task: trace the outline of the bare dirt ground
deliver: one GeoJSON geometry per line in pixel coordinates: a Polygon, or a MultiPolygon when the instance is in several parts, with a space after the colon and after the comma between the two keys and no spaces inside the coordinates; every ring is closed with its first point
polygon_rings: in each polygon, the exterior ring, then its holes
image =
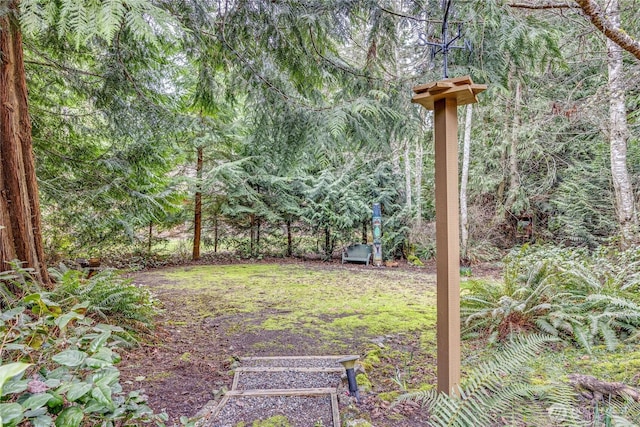
{"type": "MultiPolygon", "coordinates": [[[[221,397],[224,391],[231,388],[233,365],[239,356],[254,356],[256,347],[268,341],[271,356],[312,355],[328,354],[321,343],[304,333],[276,331],[256,331],[244,332],[243,324],[257,324],[270,316],[268,311],[249,314],[238,312],[196,321],[185,301],[199,298],[197,291],[171,289],[161,285],[153,272],[139,272],[134,275],[135,282],[149,287],[159,300],[163,309],[152,335],[139,347],[124,355],[120,366],[124,384],[131,389],[143,389],[149,398],[149,404],[156,411],[166,411],[170,417],[170,426],[182,416],[193,417],[208,403],[221,397]]],[[[424,425],[424,415],[417,404],[404,404],[391,407],[389,403],[377,397],[375,393],[364,393],[362,403],[356,408],[351,408],[351,418],[367,418],[377,427],[407,427],[424,425]]],[[[399,268],[403,273],[434,279],[435,264],[431,263],[421,268],[415,268],[402,263],[399,268]]],[[[355,264],[345,267],[336,262],[332,263],[312,262],[307,261],[304,265],[314,269],[354,269],[373,268],[355,264]]],[[[481,266],[474,269],[474,276],[499,276],[500,272],[496,266],[481,266]]],[[[353,338],[352,348],[362,347],[362,340],[370,341],[368,337],[353,338]]],[[[397,345],[405,348],[414,344],[410,337],[402,342],[398,340],[397,345]]],[[[302,262],[277,260],[264,262],[302,262]]]]}

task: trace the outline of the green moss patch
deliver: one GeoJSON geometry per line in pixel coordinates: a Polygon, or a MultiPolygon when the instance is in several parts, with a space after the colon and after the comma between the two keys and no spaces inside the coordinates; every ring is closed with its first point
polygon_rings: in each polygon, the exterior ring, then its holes
{"type": "Polygon", "coordinates": [[[375,274],[381,270],[324,270],[292,265],[262,264],[243,264],[239,265],[187,267],[158,272],[163,278],[162,288],[167,291],[189,290],[189,296],[184,296],[184,303],[197,319],[234,314],[253,315],[254,322],[243,322],[242,328],[277,331],[294,331],[311,335],[326,340],[336,340],[345,335],[380,335],[419,331],[433,331],[435,327],[435,293],[433,282],[422,283],[414,278],[408,281],[400,274],[397,278],[387,273],[375,274]]]}
{"type": "Polygon", "coordinates": [[[593,376],[603,381],[620,382],[636,387],[640,386],[640,345],[630,345],[619,348],[617,352],[610,352],[603,348],[594,348],[591,354],[587,354],[584,350],[571,347],[567,347],[558,352],[544,352],[533,366],[532,378],[534,382],[545,383],[561,380],[566,380],[566,375],[576,373],[593,376]]]}
{"type": "MultiPolygon", "coordinates": [[[[276,415],[278,416],[271,417],[265,420],[261,421],[256,421],[252,423],[251,427],[291,427],[291,425],[286,417],[281,415],[276,415]]],[[[243,421],[235,427],[247,427],[243,421]]]]}

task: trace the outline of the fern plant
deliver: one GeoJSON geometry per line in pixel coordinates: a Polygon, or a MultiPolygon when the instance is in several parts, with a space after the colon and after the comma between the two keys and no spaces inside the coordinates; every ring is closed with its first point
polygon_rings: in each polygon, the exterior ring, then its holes
{"type": "Polygon", "coordinates": [[[609,410],[609,416],[611,420],[611,425],[620,426],[637,426],[637,423],[640,418],[640,403],[629,398],[622,400],[616,400],[608,399],[607,405],[609,410]]]}
{"type": "Polygon", "coordinates": [[[16,260],[8,264],[10,269],[0,272],[0,310],[12,309],[18,301],[26,294],[42,291],[39,285],[32,279],[32,275],[35,269],[29,268],[24,268],[21,262],[16,260]]]}
{"type": "Polygon", "coordinates": [[[489,336],[490,341],[494,342],[503,340],[514,332],[533,330],[537,327],[537,319],[544,315],[557,309],[557,303],[550,291],[552,284],[548,263],[539,262],[533,265],[526,276],[522,276],[518,282],[505,279],[503,283],[498,283],[479,281],[470,281],[467,286],[469,293],[463,297],[462,310],[466,332],[479,332],[489,336]]]}
{"type": "Polygon", "coordinates": [[[586,425],[575,408],[577,404],[575,393],[567,384],[533,385],[526,380],[527,366],[545,346],[557,338],[536,334],[516,338],[501,351],[495,353],[491,359],[483,363],[474,370],[459,388],[449,395],[432,390],[404,394],[397,399],[396,403],[409,400],[418,402],[427,408],[429,415],[427,426],[453,426],[466,427],[482,425],[486,426],[506,423],[510,425],[569,425],[573,426],[586,425]]]}
{"type": "Polygon", "coordinates": [[[64,308],[87,301],[87,314],[105,321],[114,322],[121,326],[137,331],[146,330],[153,317],[157,312],[156,302],[150,292],[145,288],[136,285],[111,270],[105,270],[90,278],[85,279],[82,272],[61,267],[57,270],[52,270],[52,274],[58,282],[51,296],[53,300],[59,302],[64,308]]]}
{"type": "Polygon", "coordinates": [[[615,266],[617,260],[628,260],[634,256],[628,254],[614,259],[603,256],[604,250],[592,255],[582,249],[569,249],[525,246],[505,259],[505,274],[503,283],[470,282],[467,293],[462,300],[464,323],[467,333],[478,335],[484,334],[492,341],[504,340],[515,332],[534,330],[558,337],[581,346],[590,352],[593,345],[604,344],[612,352],[621,341],[637,339],[640,335],[640,306],[635,300],[636,296],[628,290],[635,287],[635,274],[622,266],[603,268],[598,267],[607,261],[615,266]]]}

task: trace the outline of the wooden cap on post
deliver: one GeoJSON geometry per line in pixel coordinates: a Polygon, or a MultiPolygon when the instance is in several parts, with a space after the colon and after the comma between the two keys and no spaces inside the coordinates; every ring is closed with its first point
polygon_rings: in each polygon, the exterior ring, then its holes
{"type": "Polygon", "coordinates": [[[439,100],[447,98],[455,98],[458,106],[474,103],[478,102],[476,95],[487,89],[487,85],[483,84],[474,84],[469,75],[460,77],[437,81],[415,86],[413,90],[415,94],[412,99],[411,103],[417,103],[429,110],[434,110],[434,104],[439,100]]]}

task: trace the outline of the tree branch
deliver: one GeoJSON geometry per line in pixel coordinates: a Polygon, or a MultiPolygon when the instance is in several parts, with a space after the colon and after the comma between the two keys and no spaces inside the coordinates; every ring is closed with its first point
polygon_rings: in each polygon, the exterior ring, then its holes
{"type": "Polygon", "coordinates": [[[309,26],[309,32],[310,38],[314,52],[321,58],[336,68],[346,73],[372,81],[373,80],[384,81],[383,79],[370,76],[358,73],[350,69],[346,66],[340,64],[324,55],[319,51],[317,46],[315,40],[311,26],[309,26]]]}
{"type": "Polygon", "coordinates": [[[220,36],[203,30],[202,33],[213,38],[219,38],[222,43],[249,69],[254,76],[264,83],[266,87],[276,93],[286,102],[298,105],[309,110],[318,112],[320,111],[329,110],[334,107],[329,106],[325,107],[315,107],[301,100],[287,94],[281,89],[277,87],[257,70],[246,57],[239,52],[227,41],[224,29],[220,32],[220,36]]]}
{"type": "Polygon", "coordinates": [[[403,18],[404,18],[419,22],[429,22],[429,20],[422,18],[414,16],[404,14],[385,8],[381,6],[378,6],[380,10],[386,13],[403,18]]]}
{"type": "Polygon", "coordinates": [[[604,13],[597,3],[593,0],[575,0],[582,10],[589,18],[595,27],[608,38],[625,50],[629,52],[639,60],[640,60],[640,42],[631,37],[622,29],[615,26],[612,22],[608,20],[604,13]]]}
{"type": "Polygon", "coordinates": [[[593,376],[578,374],[568,374],[569,383],[578,389],[587,390],[592,393],[598,393],[605,396],[607,395],[618,396],[627,396],[636,401],[640,401],[640,391],[632,387],[620,382],[607,382],[599,380],[593,376]]]}
{"type": "Polygon", "coordinates": [[[529,2],[513,3],[507,5],[513,8],[534,9],[575,9],[580,7],[567,1],[563,2],[544,1],[546,2],[541,2],[533,3],[529,2]]]}
{"type": "Polygon", "coordinates": [[[50,62],[44,62],[33,60],[25,60],[24,63],[29,64],[46,67],[55,68],[66,71],[71,73],[100,78],[100,79],[104,79],[104,76],[99,74],[94,73],[80,69],[71,67],[57,62],[52,59],[48,58],[42,54],[38,53],[50,62]]]}

